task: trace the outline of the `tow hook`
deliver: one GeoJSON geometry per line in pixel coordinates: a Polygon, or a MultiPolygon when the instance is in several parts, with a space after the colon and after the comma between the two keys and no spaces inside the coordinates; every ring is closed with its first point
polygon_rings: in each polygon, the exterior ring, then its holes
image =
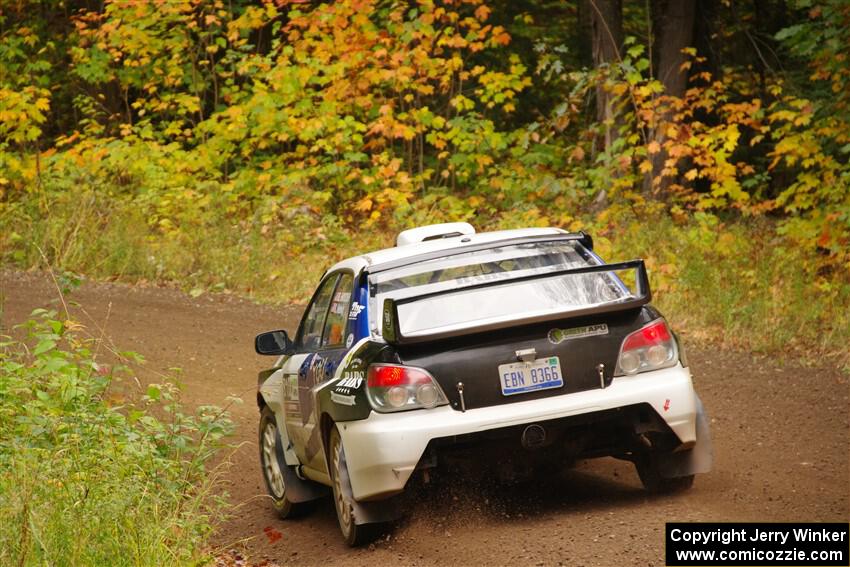
{"type": "Polygon", "coordinates": [[[604,389],[606,387],[604,375],[604,369],[605,367],[603,363],[601,363],[596,366],[596,370],[597,370],[600,382],[600,388],[604,389]]]}
{"type": "Polygon", "coordinates": [[[546,440],[546,431],[540,424],[531,424],[524,429],[521,438],[522,446],[527,449],[536,449],[542,447],[546,440]]]}

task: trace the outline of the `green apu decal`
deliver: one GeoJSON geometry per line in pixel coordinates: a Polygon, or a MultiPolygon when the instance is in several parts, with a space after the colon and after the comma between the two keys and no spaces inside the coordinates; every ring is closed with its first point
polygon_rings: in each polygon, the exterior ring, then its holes
{"type": "Polygon", "coordinates": [[[603,335],[608,333],[608,328],[606,324],[591,325],[567,329],[553,329],[548,332],[548,340],[554,344],[558,344],[566,340],[574,339],[598,335],[603,335]]]}

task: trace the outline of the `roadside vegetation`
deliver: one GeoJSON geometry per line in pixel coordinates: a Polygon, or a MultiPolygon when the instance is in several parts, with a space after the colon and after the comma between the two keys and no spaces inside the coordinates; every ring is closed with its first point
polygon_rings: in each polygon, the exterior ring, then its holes
{"type": "Polygon", "coordinates": [[[0,337],[0,528],[0,565],[112,566],[195,565],[208,561],[207,539],[217,517],[224,511],[223,497],[212,494],[213,477],[207,465],[231,427],[227,414],[217,407],[201,407],[191,412],[180,404],[177,385],[167,380],[141,388],[122,359],[129,364],[141,362],[139,354],[114,352],[106,339],[87,338],[87,329],[56,312],[39,309],[18,329],[27,335],[23,341],[0,337]],[[102,362],[110,358],[120,362],[113,364],[102,362]]]}

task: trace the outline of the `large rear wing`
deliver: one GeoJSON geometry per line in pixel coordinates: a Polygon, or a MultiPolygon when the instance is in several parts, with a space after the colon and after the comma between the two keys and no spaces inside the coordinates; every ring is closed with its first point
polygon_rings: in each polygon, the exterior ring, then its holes
{"type": "Polygon", "coordinates": [[[643,260],[637,260],[544,272],[468,285],[399,299],[388,298],[384,299],[382,309],[382,335],[387,342],[393,344],[411,344],[518,326],[568,318],[573,318],[628,310],[638,308],[650,302],[651,293],[647,271],[643,260]],[[411,303],[434,297],[490,287],[510,285],[531,280],[596,273],[615,272],[625,270],[635,270],[635,292],[623,299],[582,307],[572,307],[524,316],[513,317],[507,320],[475,322],[442,330],[417,332],[406,335],[402,333],[399,315],[399,307],[411,303]]]}

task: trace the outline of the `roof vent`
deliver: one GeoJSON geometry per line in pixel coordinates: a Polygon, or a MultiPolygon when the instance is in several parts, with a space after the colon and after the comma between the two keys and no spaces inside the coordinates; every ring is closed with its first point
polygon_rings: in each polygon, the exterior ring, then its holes
{"type": "Polygon", "coordinates": [[[475,234],[475,230],[469,223],[461,222],[456,223],[446,223],[429,225],[403,231],[397,236],[396,246],[404,246],[431,240],[441,239],[475,234]]]}

